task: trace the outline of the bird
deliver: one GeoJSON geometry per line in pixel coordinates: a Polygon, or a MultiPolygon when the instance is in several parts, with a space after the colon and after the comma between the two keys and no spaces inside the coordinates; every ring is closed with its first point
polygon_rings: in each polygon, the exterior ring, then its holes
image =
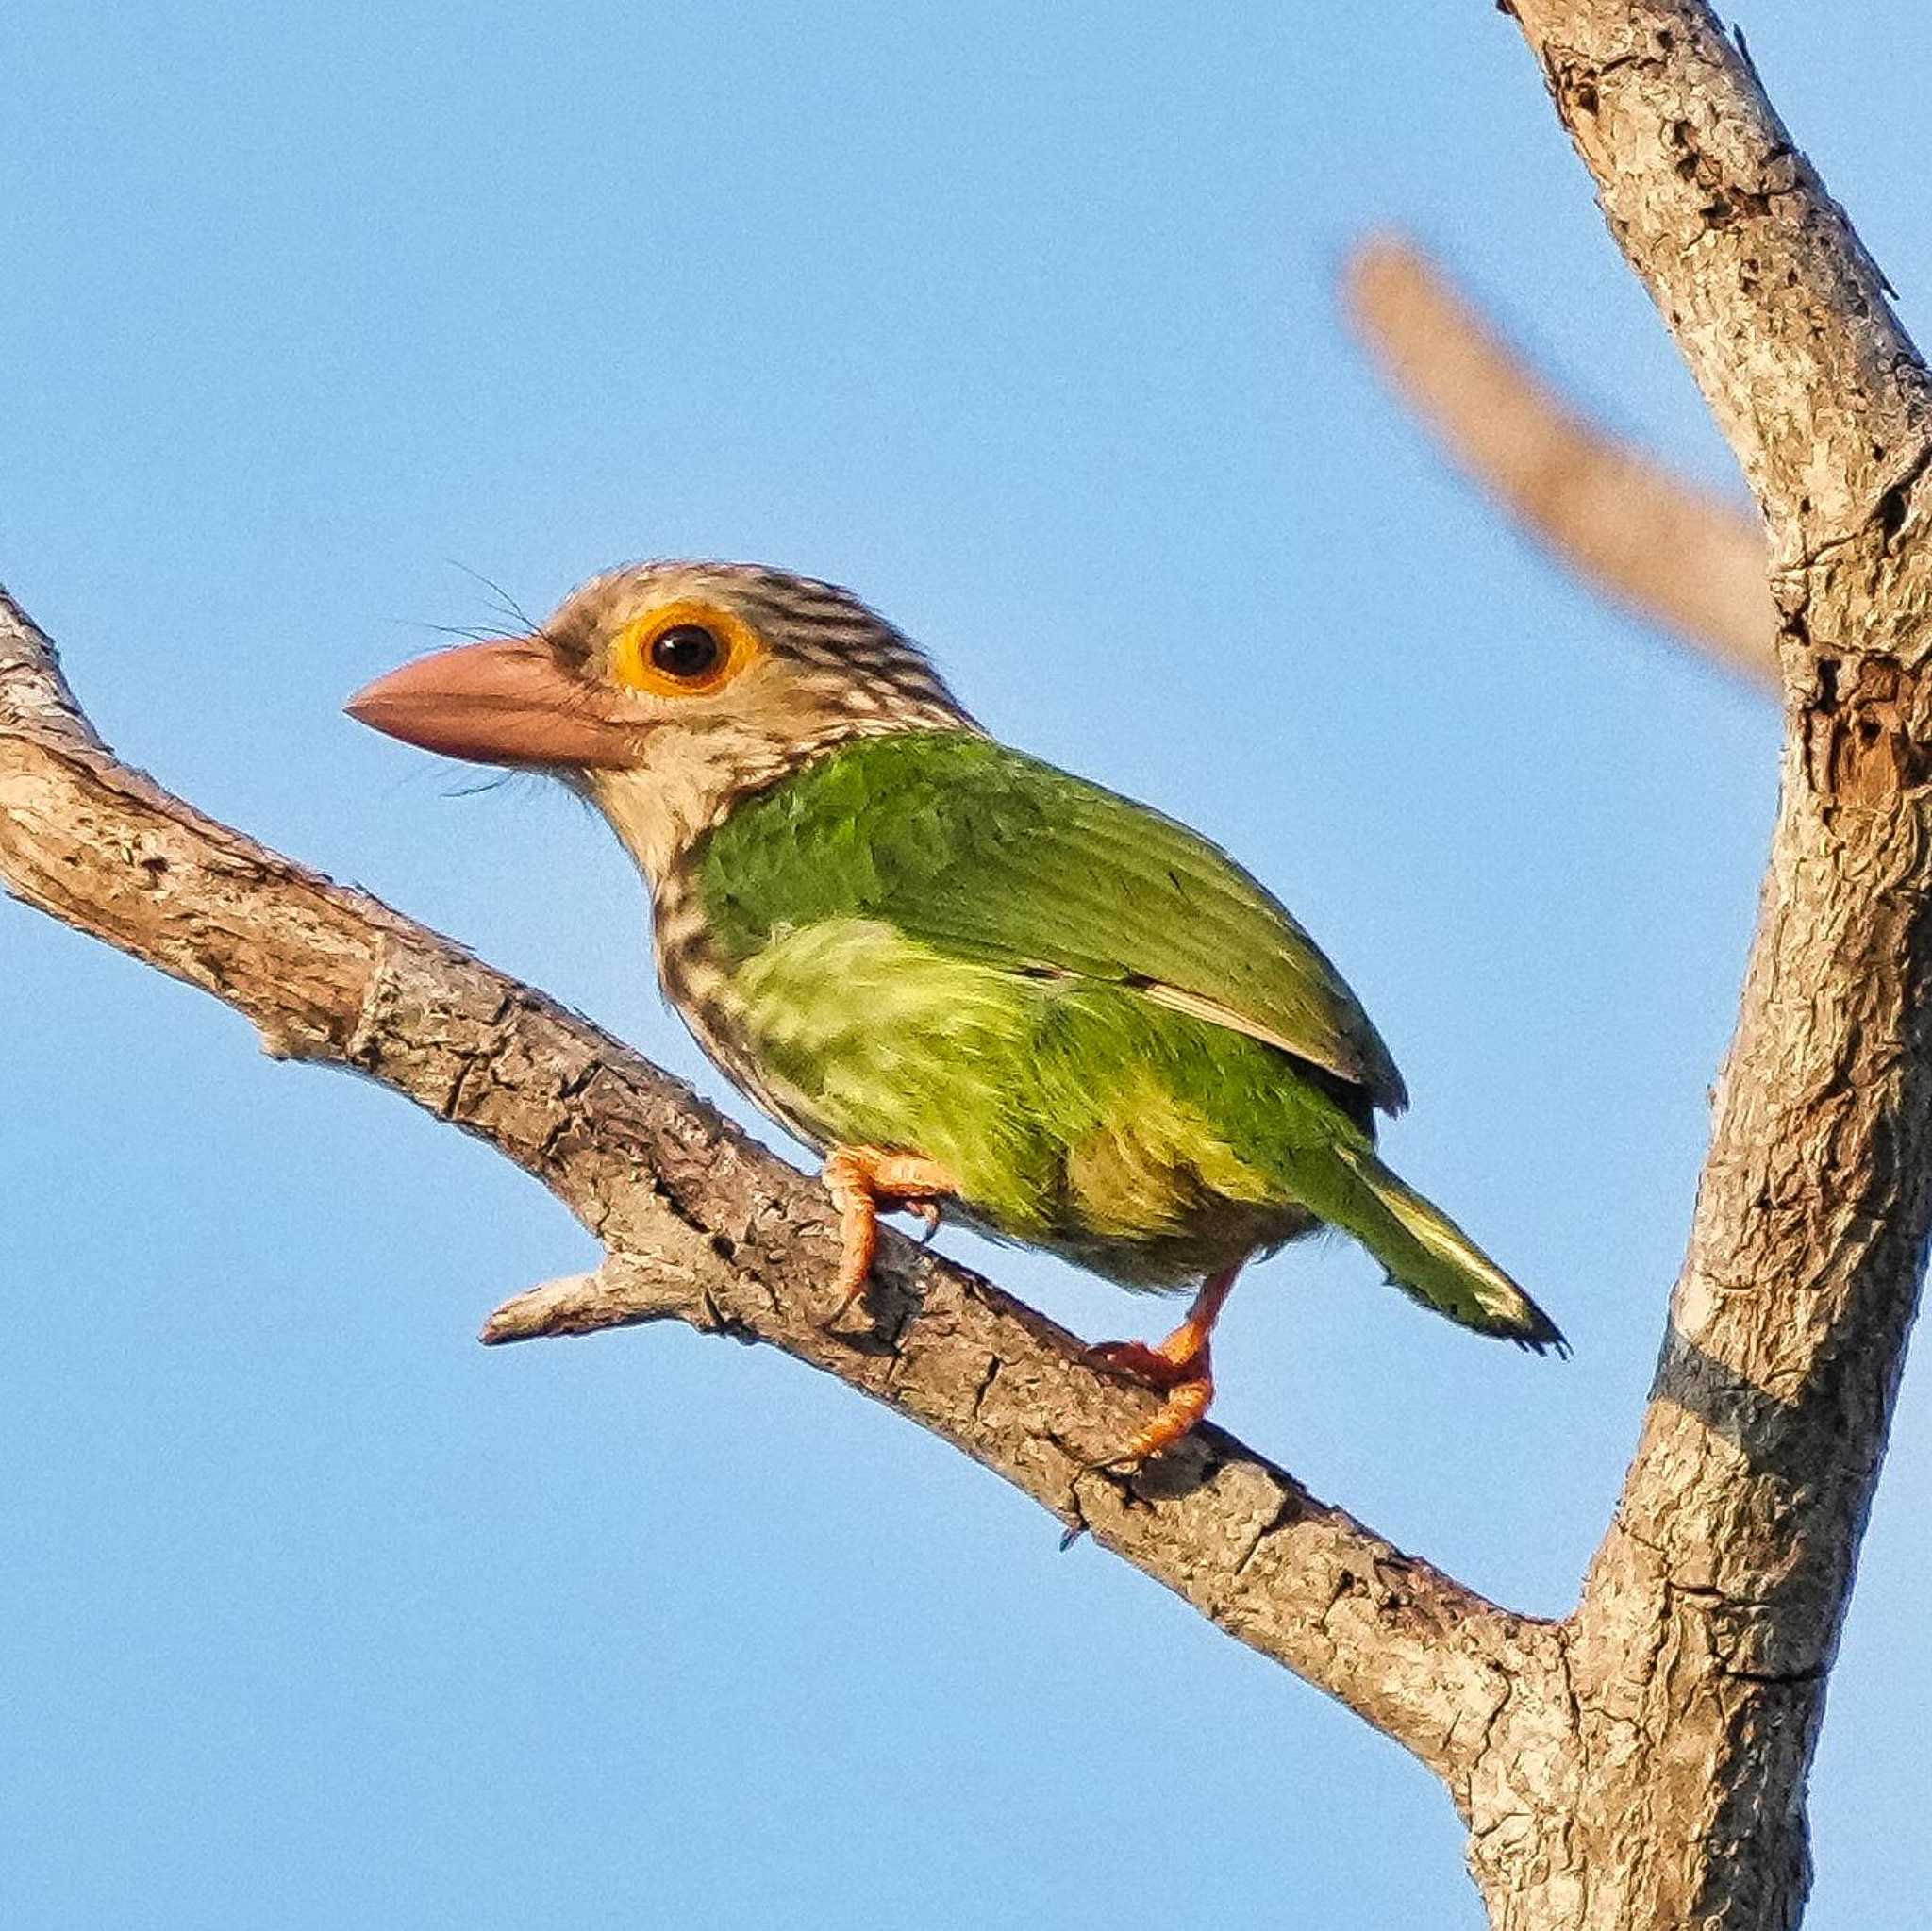
{"type": "Polygon", "coordinates": [[[655,966],[664,996],[725,1078],[820,1157],[841,1243],[824,1323],[835,1330],[868,1290],[881,1211],[905,1210],[1053,1254],[1135,1291],[1193,1292],[1186,1317],[1161,1340],[1096,1343],[1093,1361],[1159,1392],[1154,1417],[1107,1461],[1138,1466],[1192,1432],[1213,1401],[1213,1328],[1243,1266],[1324,1226],[1351,1235],[1407,1295],[1467,1329],[1538,1352],[1569,1350],[1554,1321],[1460,1227],[1378,1157],[1376,1116],[1401,1113],[1408,1095],[1388,1048],[1337,969],[1280,901],[1216,845],[1174,819],[998,741],[960,705],[925,650],[843,587],[757,564],[654,559],[612,569],[576,588],[541,625],[429,654],[367,685],[345,707],[362,724],[434,754],[556,776],[597,808],[636,862],[652,899],[655,966]]]}

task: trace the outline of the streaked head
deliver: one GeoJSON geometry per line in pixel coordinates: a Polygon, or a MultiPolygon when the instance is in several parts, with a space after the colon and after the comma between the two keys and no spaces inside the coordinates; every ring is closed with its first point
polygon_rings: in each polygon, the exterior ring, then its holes
{"type": "Polygon", "coordinates": [[[579,587],[536,632],[441,651],[375,681],[349,701],[348,713],[375,728],[444,756],[555,774],[600,805],[653,877],[740,792],[767,783],[822,749],[849,738],[900,730],[973,727],[923,652],[845,590],[751,564],[660,561],[620,567],[579,587]]]}

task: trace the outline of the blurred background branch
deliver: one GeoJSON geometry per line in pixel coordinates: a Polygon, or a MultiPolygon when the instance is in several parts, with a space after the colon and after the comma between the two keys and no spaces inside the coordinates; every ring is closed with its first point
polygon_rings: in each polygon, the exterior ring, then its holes
{"type": "Polygon", "coordinates": [[[1383,232],[1361,241],[1345,262],[1341,288],[1349,319],[1376,369],[1454,463],[1561,561],[1605,593],[1750,681],[1771,689],[1777,679],[1772,643],[1776,619],[1766,581],[1768,550],[1756,515],[1681,477],[1602,428],[1547,381],[1418,244],[1398,233],[1383,232]]]}

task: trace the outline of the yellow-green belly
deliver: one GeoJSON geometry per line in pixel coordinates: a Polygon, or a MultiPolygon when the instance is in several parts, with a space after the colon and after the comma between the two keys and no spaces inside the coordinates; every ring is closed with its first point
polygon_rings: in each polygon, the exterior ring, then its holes
{"type": "Polygon", "coordinates": [[[817,923],[779,935],[732,975],[766,1101],[789,1127],[818,1146],[862,1142],[919,1153],[956,1178],[963,1216],[998,1237],[1049,1249],[1132,1287],[1174,1287],[1307,1230],[1332,1173],[1337,1139],[1367,1143],[1361,1130],[1274,1049],[1224,1027],[1156,1005],[1131,989],[1064,974],[1027,975],[943,955],[876,921],[847,917],[817,923]]]}

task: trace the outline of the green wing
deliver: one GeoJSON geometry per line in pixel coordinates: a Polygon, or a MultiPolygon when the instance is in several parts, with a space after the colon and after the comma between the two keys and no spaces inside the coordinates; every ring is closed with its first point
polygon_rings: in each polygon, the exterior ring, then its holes
{"type": "Polygon", "coordinates": [[[711,835],[698,861],[711,930],[734,958],[749,957],[777,931],[833,917],[871,916],[951,955],[1021,974],[1074,976],[1129,987],[1154,1001],[1247,1034],[1363,1090],[1374,1105],[1393,1113],[1407,1102],[1403,1084],[1385,1046],[1336,969],[1276,899],[1208,841],[1159,813],[979,736],[946,731],[861,739],[820,758],[738,809],[711,835]]]}

